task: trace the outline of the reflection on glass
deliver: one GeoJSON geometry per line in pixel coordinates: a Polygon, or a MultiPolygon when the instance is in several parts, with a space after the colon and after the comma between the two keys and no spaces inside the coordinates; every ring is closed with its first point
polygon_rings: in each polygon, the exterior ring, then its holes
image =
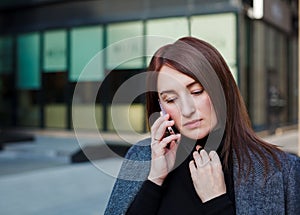
{"type": "Polygon", "coordinates": [[[71,60],[69,80],[72,82],[79,81],[98,81],[103,79],[104,75],[104,70],[103,61],[102,57],[97,57],[93,62],[93,66],[92,70],[82,73],[85,67],[96,55],[98,53],[103,49],[103,28],[100,26],[94,26],[92,27],[85,27],[75,28],[71,30],[71,60]]]}
{"type": "Polygon", "coordinates": [[[66,53],[66,48],[67,40],[66,31],[62,30],[57,30],[55,31],[47,31],[44,35],[44,49],[43,58],[44,66],[43,64],[44,71],[50,72],[53,71],[65,71],[67,67],[66,62],[67,62],[66,53]]]}
{"type": "Polygon", "coordinates": [[[17,111],[18,125],[21,126],[26,126],[39,127],[40,119],[40,110],[38,102],[38,91],[36,90],[19,90],[18,93],[18,113],[17,111]]]}
{"type": "Polygon", "coordinates": [[[45,127],[54,128],[66,128],[67,116],[67,110],[66,95],[67,87],[66,89],[67,77],[66,72],[60,72],[43,73],[43,96],[45,107],[44,113],[45,119],[45,127]]]}
{"type": "Polygon", "coordinates": [[[123,23],[111,24],[107,26],[107,42],[108,46],[107,51],[107,63],[106,67],[109,69],[114,69],[118,66],[118,69],[134,69],[143,67],[143,38],[140,37],[143,35],[143,22],[140,21],[136,22],[131,22],[123,23]]]}
{"type": "Polygon", "coordinates": [[[7,36],[5,37],[0,37],[0,74],[6,73],[10,73],[12,72],[13,62],[13,38],[11,37],[7,36]]]}
{"type": "Polygon", "coordinates": [[[17,85],[18,89],[39,89],[41,84],[40,81],[40,73],[39,69],[40,55],[39,56],[40,48],[39,42],[40,36],[38,33],[29,33],[31,34],[26,34],[18,36],[17,41],[17,85]]]}
{"type": "MultiPolygon", "coordinates": [[[[176,18],[168,18],[160,19],[148,20],[146,23],[146,33],[147,35],[160,37],[160,39],[151,39],[151,37],[147,37],[146,42],[146,52],[147,56],[152,56],[157,49],[162,46],[168,43],[174,42],[181,37],[185,36],[189,36],[189,28],[188,19],[185,17],[180,17],[176,18]]],[[[150,58],[150,57],[148,57],[147,61],[149,64],[150,58]]]]}
{"type": "Polygon", "coordinates": [[[75,123],[77,124],[72,126],[78,129],[96,129],[103,130],[103,107],[100,103],[100,96],[98,92],[99,90],[100,83],[94,82],[77,82],[72,84],[73,93],[76,86],[77,88],[76,94],[73,94],[72,114],[76,119],[76,121],[81,123],[75,123]],[[94,124],[93,119],[96,123],[97,128],[94,127],[94,124]],[[92,113],[96,113],[92,116],[91,115],[92,113]]]}
{"type": "Polygon", "coordinates": [[[40,47],[39,43],[40,37],[38,33],[29,33],[17,37],[17,78],[18,102],[18,106],[17,119],[18,125],[23,126],[39,126],[40,120],[40,110],[38,102],[38,93],[41,86],[39,66],[40,59],[39,51],[40,53],[40,47]]]}
{"type": "MultiPolygon", "coordinates": [[[[144,122],[145,116],[144,103],[145,99],[144,94],[135,96],[133,101],[129,100],[130,96],[126,97],[121,96],[116,100],[115,95],[120,88],[127,80],[143,71],[142,69],[138,70],[113,70],[105,79],[102,87],[99,92],[99,98],[101,101],[105,98],[108,104],[106,112],[107,118],[107,127],[109,131],[128,132],[130,131],[143,132],[145,127],[144,122]],[[105,91],[109,86],[109,92],[105,91]]],[[[128,90],[125,94],[131,95],[135,91],[128,90]]],[[[136,85],[145,83],[146,79],[140,82],[142,83],[136,83],[136,85]]]]}
{"type": "Polygon", "coordinates": [[[237,81],[237,70],[236,66],[237,64],[236,41],[236,15],[233,13],[225,13],[223,14],[216,14],[193,16],[191,18],[191,35],[197,37],[206,41],[210,43],[216,47],[224,57],[232,72],[236,81],[237,81]],[[220,32],[227,32],[221,35],[220,32]]]}

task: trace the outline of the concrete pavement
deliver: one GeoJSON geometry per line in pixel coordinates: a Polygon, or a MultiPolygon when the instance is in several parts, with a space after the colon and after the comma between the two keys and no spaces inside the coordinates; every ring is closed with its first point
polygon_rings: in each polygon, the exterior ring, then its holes
{"type": "Polygon", "coordinates": [[[286,132],[273,135],[265,137],[263,138],[267,141],[278,146],[283,150],[294,154],[298,154],[299,150],[298,147],[299,134],[298,130],[292,130],[290,131],[286,131],[286,132]]]}
{"type": "MultiPolygon", "coordinates": [[[[122,160],[117,158],[110,158],[97,161],[72,164],[70,161],[71,154],[79,150],[80,148],[75,135],[63,134],[54,135],[55,132],[47,133],[43,133],[35,132],[35,141],[7,145],[0,153],[0,194],[0,214],[7,215],[60,215],[64,214],[81,215],[90,215],[103,214],[105,207],[117,173],[120,167],[122,160]]],[[[98,139],[91,136],[85,137],[86,144],[95,144],[98,139]]]]}
{"type": "MultiPolygon", "coordinates": [[[[4,150],[0,152],[0,214],[7,215],[63,215],[71,214],[74,215],[102,215],[106,205],[117,173],[120,167],[122,160],[121,158],[108,158],[90,162],[70,164],[70,154],[78,150],[80,147],[75,136],[70,132],[51,132],[39,131],[35,132],[36,140],[33,142],[27,142],[20,144],[11,144],[6,146],[4,150]]],[[[293,153],[297,153],[298,130],[286,132],[280,135],[275,135],[263,138],[266,140],[283,147],[283,149],[293,153]]],[[[98,138],[92,135],[86,135],[81,139],[87,144],[95,144],[98,138]]],[[[106,134],[104,139],[117,140],[114,135],[106,134]]],[[[131,137],[133,142],[135,137],[131,137]]]]}
{"type": "MultiPolygon", "coordinates": [[[[0,214],[7,215],[66,215],[70,214],[75,215],[96,215],[103,214],[107,201],[115,179],[99,170],[89,163],[85,163],[68,166],[61,166],[53,168],[41,169],[18,174],[9,175],[0,177],[0,214]]],[[[114,159],[108,159],[101,162],[105,165],[119,166],[120,162],[114,159]]]]}

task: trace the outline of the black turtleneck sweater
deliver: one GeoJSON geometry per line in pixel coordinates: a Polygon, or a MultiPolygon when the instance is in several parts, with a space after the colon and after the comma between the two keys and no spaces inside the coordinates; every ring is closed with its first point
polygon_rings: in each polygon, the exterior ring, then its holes
{"type": "MultiPolygon", "coordinates": [[[[198,196],[193,185],[189,168],[189,162],[193,159],[192,154],[195,148],[195,147],[187,153],[187,148],[179,147],[178,149],[177,156],[182,158],[177,167],[169,173],[162,186],[159,186],[148,180],[143,183],[142,187],[127,211],[126,215],[184,215],[205,215],[231,215],[235,214],[234,199],[234,190],[232,176],[232,168],[224,172],[227,193],[213,199],[204,203],[201,200],[198,196]],[[178,155],[178,154],[185,155],[184,157],[178,155]]],[[[196,145],[204,145],[206,140],[206,139],[197,143],[196,145]]],[[[219,155],[222,144],[217,151],[219,155]]],[[[228,166],[232,167],[232,164],[228,166]]]]}

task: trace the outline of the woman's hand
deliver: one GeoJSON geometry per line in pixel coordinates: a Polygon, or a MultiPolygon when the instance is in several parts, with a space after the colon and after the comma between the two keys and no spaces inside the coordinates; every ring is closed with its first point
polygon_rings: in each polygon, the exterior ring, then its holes
{"type": "Polygon", "coordinates": [[[211,151],[208,155],[205,150],[201,150],[199,154],[197,150],[193,153],[194,161],[190,161],[190,170],[193,183],[196,191],[203,203],[221,195],[226,193],[226,188],[223,171],[222,170],[222,166],[218,155],[215,151],[211,151]]]}
{"type": "Polygon", "coordinates": [[[171,170],[174,166],[178,145],[176,142],[180,138],[180,134],[171,135],[166,137],[164,137],[166,130],[168,126],[174,126],[174,120],[168,121],[170,115],[166,114],[166,115],[159,117],[155,122],[151,128],[151,134],[152,138],[151,145],[151,149],[152,155],[150,172],[148,178],[148,179],[158,185],[161,186],[166,177],[171,170]]]}

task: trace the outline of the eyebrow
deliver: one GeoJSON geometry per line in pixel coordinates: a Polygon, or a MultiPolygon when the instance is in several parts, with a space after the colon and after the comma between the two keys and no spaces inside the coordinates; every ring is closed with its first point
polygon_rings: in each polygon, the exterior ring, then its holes
{"type": "Polygon", "coordinates": [[[196,84],[200,84],[196,81],[194,81],[186,85],[187,88],[189,88],[196,84]]]}
{"type": "MultiPolygon", "coordinates": [[[[160,92],[160,95],[171,93],[177,93],[173,90],[167,90],[160,92]]],[[[186,87],[187,88],[189,88],[196,84],[200,84],[196,81],[194,81],[192,82],[187,84],[186,87]]]]}
{"type": "Polygon", "coordinates": [[[169,94],[176,93],[174,90],[166,90],[161,92],[160,91],[160,95],[166,94],[171,93],[169,94]]]}

